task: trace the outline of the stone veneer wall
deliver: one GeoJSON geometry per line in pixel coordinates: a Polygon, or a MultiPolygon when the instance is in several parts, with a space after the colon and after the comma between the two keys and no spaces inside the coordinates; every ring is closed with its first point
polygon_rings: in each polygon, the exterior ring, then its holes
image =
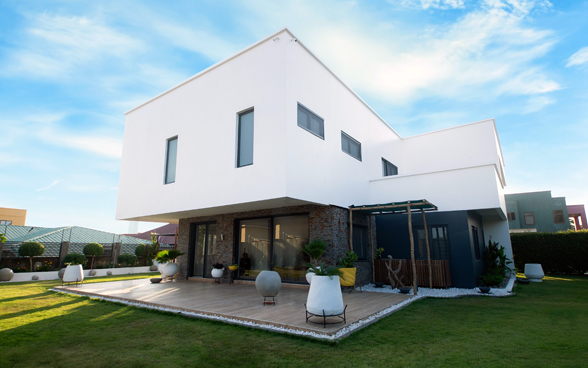
{"type": "MultiPolygon", "coordinates": [[[[234,250],[235,245],[234,232],[235,220],[258,217],[309,213],[309,239],[319,238],[324,240],[329,244],[322,259],[329,265],[335,265],[338,259],[342,257],[349,248],[348,240],[349,234],[349,213],[347,209],[335,206],[305,205],[243,212],[181,219],[179,223],[178,240],[178,249],[186,254],[177,260],[179,267],[179,279],[187,279],[188,260],[191,223],[197,223],[215,221],[217,225],[217,261],[224,264],[226,270],[228,265],[233,264],[235,259],[234,250]]],[[[371,260],[357,262],[357,278],[362,285],[372,281],[372,273],[371,260]]],[[[369,225],[370,216],[364,214],[354,213],[354,224],[369,225]]],[[[374,219],[371,215],[373,241],[376,243],[374,219]]],[[[368,253],[372,251],[371,244],[368,249],[368,253]]],[[[228,278],[228,272],[225,272],[225,278],[228,278]]]]}

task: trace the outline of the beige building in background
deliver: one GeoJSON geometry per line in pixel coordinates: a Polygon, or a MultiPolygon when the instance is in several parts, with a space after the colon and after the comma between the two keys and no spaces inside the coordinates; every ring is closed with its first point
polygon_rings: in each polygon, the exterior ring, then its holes
{"type": "Polygon", "coordinates": [[[0,225],[16,225],[25,226],[27,210],[21,209],[17,209],[0,207],[0,225]]]}

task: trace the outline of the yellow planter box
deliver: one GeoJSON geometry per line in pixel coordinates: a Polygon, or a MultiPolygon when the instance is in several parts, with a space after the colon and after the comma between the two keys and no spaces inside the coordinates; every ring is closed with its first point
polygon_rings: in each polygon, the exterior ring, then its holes
{"type": "Polygon", "coordinates": [[[356,273],[357,268],[340,268],[340,270],[343,274],[344,275],[340,276],[340,281],[341,285],[346,287],[353,286],[355,285],[356,273]]]}

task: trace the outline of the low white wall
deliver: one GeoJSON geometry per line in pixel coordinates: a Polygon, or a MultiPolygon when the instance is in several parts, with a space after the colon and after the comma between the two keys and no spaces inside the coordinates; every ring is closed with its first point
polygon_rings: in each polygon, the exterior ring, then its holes
{"type": "MultiPolygon", "coordinates": [[[[59,279],[58,275],[58,271],[49,271],[45,272],[31,272],[15,273],[14,276],[10,282],[32,281],[32,277],[35,275],[39,276],[39,280],[52,280],[59,279]]],[[[115,268],[97,269],[94,270],[97,272],[96,276],[106,276],[108,271],[112,271],[112,275],[133,274],[150,272],[149,270],[149,266],[145,266],[141,267],[115,268]]],[[[90,269],[84,269],[84,277],[88,278],[92,276],[89,276],[90,269]]]]}

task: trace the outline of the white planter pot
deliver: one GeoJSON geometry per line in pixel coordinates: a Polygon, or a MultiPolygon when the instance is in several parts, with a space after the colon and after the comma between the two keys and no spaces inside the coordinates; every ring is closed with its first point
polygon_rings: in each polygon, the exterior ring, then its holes
{"type": "Polygon", "coordinates": [[[524,273],[525,277],[526,276],[529,281],[536,282],[541,282],[545,275],[544,274],[541,264],[525,264],[524,273]]]}
{"type": "Polygon", "coordinates": [[[321,276],[313,275],[306,305],[308,312],[318,315],[323,315],[323,310],[325,315],[338,315],[344,312],[344,307],[339,276],[321,276]]]}
{"type": "Polygon", "coordinates": [[[306,280],[308,284],[311,284],[312,278],[314,276],[314,272],[310,269],[309,269],[306,274],[306,280]]]}
{"type": "Polygon", "coordinates": [[[170,262],[163,265],[160,265],[160,273],[161,273],[163,277],[171,277],[177,274],[179,270],[179,268],[177,264],[172,262],[170,262]]]}
{"type": "Polygon", "coordinates": [[[84,275],[82,265],[68,265],[65,271],[62,279],[64,283],[81,282],[83,282],[84,278],[84,275]]]}
{"type": "Polygon", "coordinates": [[[224,270],[225,269],[219,269],[213,268],[211,272],[211,276],[214,278],[221,278],[223,276],[224,270]]]}

